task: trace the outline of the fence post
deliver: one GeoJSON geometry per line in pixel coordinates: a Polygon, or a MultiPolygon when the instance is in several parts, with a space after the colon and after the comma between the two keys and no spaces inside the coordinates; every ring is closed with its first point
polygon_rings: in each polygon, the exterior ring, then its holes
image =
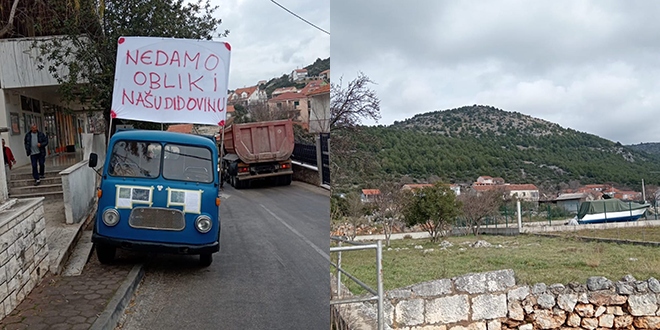
{"type": "Polygon", "coordinates": [[[383,283],[382,260],[382,241],[377,239],[377,274],[378,278],[377,283],[378,302],[377,300],[378,314],[378,329],[380,330],[384,329],[384,321],[383,312],[384,308],[383,299],[383,283]]]}
{"type": "Polygon", "coordinates": [[[320,187],[323,183],[323,172],[322,151],[322,142],[321,135],[320,133],[316,135],[316,152],[317,166],[319,178],[319,185],[320,187]]]}
{"type": "MultiPolygon", "coordinates": [[[[338,250],[337,272],[337,297],[340,298],[341,298],[341,271],[340,273],[341,265],[341,258],[342,252],[338,250]]],[[[343,242],[339,241],[338,244],[339,247],[341,247],[343,242]]]]}
{"type": "Polygon", "coordinates": [[[522,226],[522,219],[521,208],[521,204],[520,200],[517,200],[517,205],[518,219],[518,223],[519,233],[521,232],[522,226]]]}

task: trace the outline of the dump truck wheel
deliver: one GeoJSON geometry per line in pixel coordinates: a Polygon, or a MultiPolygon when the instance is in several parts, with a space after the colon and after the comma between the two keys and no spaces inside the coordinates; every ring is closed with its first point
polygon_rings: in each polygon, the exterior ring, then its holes
{"type": "Polygon", "coordinates": [[[282,176],[278,177],[277,181],[278,185],[281,185],[286,186],[291,184],[292,180],[292,175],[284,175],[286,176],[282,176]]]}
{"type": "Polygon", "coordinates": [[[239,179],[235,177],[235,188],[237,189],[241,189],[245,188],[249,184],[248,181],[244,180],[239,180],[239,179]]]}

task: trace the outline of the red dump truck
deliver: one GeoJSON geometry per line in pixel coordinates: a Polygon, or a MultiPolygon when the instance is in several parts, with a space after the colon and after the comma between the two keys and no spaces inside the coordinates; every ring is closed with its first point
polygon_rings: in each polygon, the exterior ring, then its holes
{"type": "Polygon", "coordinates": [[[248,187],[252,180],[270,178],[274,179],[277,185],[289,185],[292,180],[292,166],[290,158],[295,145],[292,120],[277,120],[271,121],[233,124],[225,129],[224,136],[224,154],[222,160],[222,167],[224,179],[237,189],[248,187]]]}

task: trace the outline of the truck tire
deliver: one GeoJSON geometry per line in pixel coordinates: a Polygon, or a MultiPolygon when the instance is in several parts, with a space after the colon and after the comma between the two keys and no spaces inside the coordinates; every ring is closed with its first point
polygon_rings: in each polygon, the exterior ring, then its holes
{"type": "Polygon", "coordinates": [[[285,175],[277,178],[277,184],[279,185],[286,186],[291,184],[292,180],[292,175],[285,175]]]}
{"type": "Polygon", "coordinates": [[[100,263],[105,264],[109,264],[113,262],[115,255],[116,251],[116,247],[106,245],[97,243],[96,245],[96,249],[97,257],[100,263]]]}
{"type": "Polygon", "coordinates": [[[211,253],[206,253],[204,254],[200,254],[199,257],[199,265],[202,267],[207,267],[211,265],[213,259],[211,253]]]}
{"type": "Polygon", "coordinates": [[[240,180],[236,177],[234,177],[235,183],[235,189],[242,189],[246,188],[249,184],[249,181],[247,180],[240,180]]]}

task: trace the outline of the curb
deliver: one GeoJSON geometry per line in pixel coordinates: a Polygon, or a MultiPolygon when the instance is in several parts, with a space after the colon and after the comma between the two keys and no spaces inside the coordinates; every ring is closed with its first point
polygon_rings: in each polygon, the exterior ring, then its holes
{"type": "Polygon", "coordinates": [[[84,223],[80,222],[71,226],[77,226],[77,227],[73,236],[67,242],[65,251],[59,255],[55,261],[51,265],[50,270],[52,274],[58,275],[62,273],[66,264],[82,234],[84,223]]]}
{"type": "Polygon", "coordinates": [[[60,275],[63,271],[78,242],[82,236],[83,228],[93,221],[96,213],[97,206],[94,204],[86,218],[75,224],[71,224],[66,226],[77,226],[75,233],[68,242],[66,250],[61,254],[58,257],[54,262],[54,265],[52,261],[49,269],[50,272],[56,275],[60,275]]]}
{"type": "Polygon", "coordinates": [[[130,301],[144,275],[144,269],[143,264],[138,264],[133,267],[126,279],[121,285],[104,310],[90,328],[92,330],[108,330],[115,329],[124,310],[130,301]]]}

